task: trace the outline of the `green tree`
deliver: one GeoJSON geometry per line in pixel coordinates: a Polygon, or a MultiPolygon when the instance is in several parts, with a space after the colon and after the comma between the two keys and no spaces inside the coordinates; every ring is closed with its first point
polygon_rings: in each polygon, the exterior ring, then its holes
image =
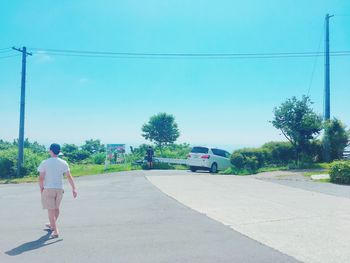
{"type": "Polygon", "coordinates": [[[339,120],[335,118],[332,120],[326,121],[324,124],[324,129],[323,144],[324,146],[327,142],[328,143],[330,150],[330,160],[328,161],[332,161],[337,159],[341,159],[345,148],[348,144],[349,138],[349,131],[346,131],[346,128],[344,124],[339,120]]]}
{"type": "Polygon", "coordinates": [[[88,151],[79,149],[79,147],[74,144],[63,144],[62,149],[63,150],[61,150],[64,155],[70,162],[77,163],[87,159],[88,157],[89,159],[90,154],[88,151]]]}
{"type": "MultiPolygon", "coordinates": [[[[33,143],[28,140],[30,139],[26,138],[24,141],[24,148],[31,149],[33,152],[38,153],[42,153],[47,152],[46,147],[44,145],[40,145],[38,142],[34,141],[33,143]]],[[[18,147],[18,139],[16,139],[13,141],[13,145],[16,147],[18,147]]]]}
{"type": "Polygon", "coordinates": [[[162,152],[162,147],[168,144],[174,143],[180,135],[177,124],[175,123],[175,119],[173,115],[171,115],[164,113],[160,113],[155,115],[150,118],[149,122],[142,126],[142,132],[143,132],[142,136],[146,139],[152,142],[154,141],[162,152]]]}
{"type": "Polygon", "coordinates": [[[312,103],[308,96],[303,96],[301,100],[299,100],[295,97],[288,99],[279,106],[274,108],[274,118],[272,121],[273,126],[281,131],[286,138],[292,145],[295,151],[295,160],[298,165],[300,154],[308,151],[306,150],[309,149],[311,141],[319,134],[322,128],[322,120],[320,116],[313,112],[313,110],[309,107],[312,103]]]}
{"type": "Polygon", "coordinates": [[[90,140],[86,140],[84,145],[81,146],[81,149],[86,151],[90,153],[90,154],[94,154],[98,153],[105,152],[105,148],[104,146],[99,139],[95,140],[91,139],[90,140]]]}
{"type": "Polygon", "coordinates": [[[0,150],[5,150],[10,148],[14,148],[14,145],[12,143],[5,141],[1,139],[0,140],[0,150]]]}

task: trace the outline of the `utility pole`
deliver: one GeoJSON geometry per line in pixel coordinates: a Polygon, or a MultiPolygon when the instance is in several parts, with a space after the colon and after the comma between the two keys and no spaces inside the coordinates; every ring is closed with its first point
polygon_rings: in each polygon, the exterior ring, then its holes
{"type": "MultiPolygon", "coordinates": [[[[325,19],[325,78],[324,99],[324,121],[329,121],[330,117],[330,65],[329,44],[329,18],[333,17],[335,15],[332,15],[326,14],[325,19]]],[[[329,137],[328,139],[326,135],[325,137],[324,144],[324,160],[327,162],[331,161],[330,160],[330,146],[329,137]]]]}
{"type": "Polygon", "coordinates": [[[21,170],[23,166],[24,158],[23,149],[24,151],[24,131],[25,109],[25,90],[26,68],[26,59],[27,55],[32,55],[32,53],[28,53],[25,46],[22,49],[13,47],[11,48],[22,53],[22,64],[21,85],[21,89],[20,110],[20,122],[19,129],[18,150],[18,155],[17,172],[17,176],[21,176],[21,170]]]}
{"type": "Polygon", "coordinates": [[[324,96],[325,101],[324,108],[324,119],[325,121],[330,119],[330,65],[329,46],[329,18],[333,17],[335,15],[332,15],[326,14],[325,19],[325,92],[324,96]]]}

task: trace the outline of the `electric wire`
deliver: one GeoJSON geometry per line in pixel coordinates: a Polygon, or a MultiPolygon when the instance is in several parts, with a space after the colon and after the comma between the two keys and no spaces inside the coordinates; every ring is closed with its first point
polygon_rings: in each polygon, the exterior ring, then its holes
{"type": "MultiPolygon", "coordinates": [[[[121,56],[144,57],[221,57],[255,57],[259,56],[264,57],[277,56],[299,56],[303,55],[307,56],[312,55],[323,55],[325,52],[286,52],[264,53],[154,53],[132,52],[113,52],[97,51],[75,50],[58,49],[36,48],[29,48],[36,53],[48,54],[57,55],[63,54],[64,55],[72,54],[81,56],[84,55],[112,56],[121,56]]],[[[330,53],[334,54],[350,54],[350,51],[346,50],[347,51],[334,51],[330,53]]]]}
{"type": "MultiPolygon", "coordinates": [[[[198,54],[190,53],[181,53],[177,54],[173,53],[134,53],[110,52],[88,51],[68,51],[58,50],[54,51],[46,49],[41,49],[38,51],[33,51],[33,53],[38,55],[42,54],[55,56],[78,57],[103,58],[126,59],[256,59],[289,58],[305,58],[323,56],[325,52],[299,52],[291,53],[293,52],[285,53],[248,53],[225,54],[221,53],[216,54],[210,53],[211,54],[197,53],[198,54]]],[[[350,56],[350,51],[334,51],[330,52],[330,56],[350,56]]]]}
{"type": "MultiPolygon", "coordinates": [[[[313,83],[314,75],[316,67],[318,60],[318,55],[314,60],[313,67],[310,80],[308,89],[307,96],[311,95],[310,94],[310,91],[313,83]]],[[[322,38],[324,34],[324,25],[323,25],[320,36],[318,45],[317,52],[321,51],[320,50],[321,45],[322,41],[322,38]]]]}
{"type": "Polygon", "coordinates": [[[19,54],[13,54],[15,55],[1,56],[0,55],[0,59],[4,59],[13,57],[17,57],[21,55],[19,54]]]}
{"type": "Polygon", "coordinates": [[[1,55],[3,53],[8,53],[14,51],[12,50],[0,50],[1,55]]]}

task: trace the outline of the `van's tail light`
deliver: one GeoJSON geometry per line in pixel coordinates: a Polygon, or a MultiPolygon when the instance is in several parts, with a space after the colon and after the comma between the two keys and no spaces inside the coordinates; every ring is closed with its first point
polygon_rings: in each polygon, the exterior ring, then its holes
{"type": "Polygon", "coordinates": [[[203,159],[209,159],[210,157],[210,155],[204,155],[200,157],[203,159]]]}

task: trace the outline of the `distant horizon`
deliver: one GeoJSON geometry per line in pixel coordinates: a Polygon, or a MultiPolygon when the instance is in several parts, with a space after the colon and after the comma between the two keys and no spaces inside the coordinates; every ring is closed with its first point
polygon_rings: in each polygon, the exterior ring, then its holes
{"type": "MultiPolygon", "coordinates": [[[[177,142],[177,141],[173,143],[176,144],[182,144],[186,143],[190,145],[190,147],[199,146],[209,147],[214,148],[220,148],[230,152],[233,152],[234,150],[246,148],[256,148],[260,147],[264,144],[265,143],[260,144],[234,144],[230,143],[224,144],[217,144],[201,143],[197,143],[177,142]]],[[[57,143],[61,145],[62,146],[65,144],[73,144],[79,147],[80,147],[85,144],[85,141],[93,139],[94,140],[100,140],[97,138],[90,138],[83,141],[79,143],[58,141],[46,142],[41,142],[37,140],[32,140],[29,138],[25,138],[27,139],[32,143],[36,142],[41,145],[45,146],[47,150],[51,144],[52,143],[57,143]]],[[[106,143],[101,140],[100,139],[102,145],[106,146],[108,144],[125,144],[127,153],[128,152],[130,152],[130,145],[134,148],[136,148],[143,144],[152,145],[156,145],[154,144],[156,143],[147,141],[130,143],[131,142],[120,142],[122,141],[108,142],[106,143]]],[[[15,140],[6,140],[2,139],[5,141],[13,143],[12,142],[15,140]]],[[[277,142],[284,142],[287,140],[281,140],[277,142]]],[[[264,143],[271,142],[272,141],[268,141],[264,143]]]]}

